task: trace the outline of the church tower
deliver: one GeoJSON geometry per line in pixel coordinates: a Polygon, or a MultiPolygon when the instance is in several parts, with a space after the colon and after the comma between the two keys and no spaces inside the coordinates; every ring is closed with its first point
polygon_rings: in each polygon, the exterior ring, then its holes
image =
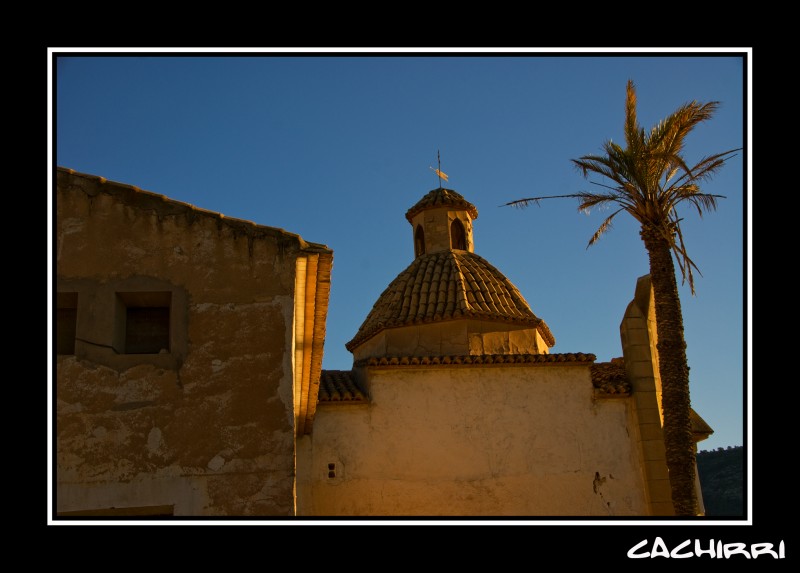
{"type": "Polygon", "coordinates": [[[354,355],[355,361],[373,358],[412,357],[457,357],[482,355],[546,354],[556,342],[546,323],[535,315],[519,291],[500,271],[474,252],[473,222],[478,216],[477,209],[455,190],[439,187],[429,192],[405,213],[412,228],[414,261],[394,279],[380,296],[355,336],[345,345],[354,355]]]}

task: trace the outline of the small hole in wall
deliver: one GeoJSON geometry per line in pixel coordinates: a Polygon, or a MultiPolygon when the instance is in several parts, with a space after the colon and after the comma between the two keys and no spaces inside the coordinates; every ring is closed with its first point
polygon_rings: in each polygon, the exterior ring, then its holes
{"type": "Polygon", "coordinates": [[[329,463],[327,464],[328,470],[328,478],[331,479],[336,478],[336,464],[334,463],[329,463]]]}

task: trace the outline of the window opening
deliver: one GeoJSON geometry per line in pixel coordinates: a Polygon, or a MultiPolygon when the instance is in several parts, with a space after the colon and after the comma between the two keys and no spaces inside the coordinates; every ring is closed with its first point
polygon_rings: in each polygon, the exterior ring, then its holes
{"type": "Polygon", "coordinates": [[[124,327],[120,326],[120,331],[124,333],[124,343],[121,351],[125,354],[156,354],[170,351],[170,316],[171,292],[121,292],[116,294],[121,307],[118,317],[124,321],[124,327]]]}
{"type": "Polygon", "coordinates": [[[77,320],[77,309],[78,293],[74,292],[57,292],[55,322],[56,320],[56,352],[60,355],[75,355],[75,343],[77,320]]]}
{"type": "Polygon", "coordinates": [[[425,242],[424,231],[422,225],[418,225],[416,229],[415,236],[415,258],[425,254],[425,242]]]}
{"type": "Polygon", "coordinates": [[[454,219],[451,225],[451,249],[467,250],[466,241],[466,234],[463,225],[459,219],[454,219]]]}

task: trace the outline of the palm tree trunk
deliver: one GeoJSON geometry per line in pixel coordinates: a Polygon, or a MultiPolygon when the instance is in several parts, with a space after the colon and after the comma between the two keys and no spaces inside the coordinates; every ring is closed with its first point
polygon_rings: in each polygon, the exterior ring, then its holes
{"type": "Polygon", "coordinates": [[[698,516],[698,504],[695,486],[695,452],[690,417],[691,407],[689,387],[689,373],[680,300],[678,293],[675,269],[669,242],[663,238],[658,229],[643,227],[640,233],[649,256],[651,281],[653,287],[656,317],[657,347],[662,390],[663,431],[673,504],[676,516],[698,516]]]}

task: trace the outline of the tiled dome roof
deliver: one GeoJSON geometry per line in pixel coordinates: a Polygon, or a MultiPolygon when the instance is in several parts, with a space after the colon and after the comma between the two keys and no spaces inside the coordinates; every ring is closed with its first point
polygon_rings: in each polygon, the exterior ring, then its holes
{"type": "Polygon", "coordinates": [[[418,213],[426,209],[447,206],[455,207],[467,211],[472,219],[477,219],[478,215],[476,207],[470,203],[461,195],[453,190],[440,187],[429,192],[425,196],[406,212],[406,218],[410,223],[413,217],[418,213]]]}
{"type": "Polygon", "coordinates": [[[465,318],[502,322],[508,322],[537,328],[547,344],[552,347],[556,342],[545,322],[534,314],[516,287],[499,271],[486,260],[474,253],[463,251],[446,250],[419,256],[399,275],[389,285],[380,296],[354,338],[345,345],[350,351],[385,328],[399,327],[465,318]]]}

